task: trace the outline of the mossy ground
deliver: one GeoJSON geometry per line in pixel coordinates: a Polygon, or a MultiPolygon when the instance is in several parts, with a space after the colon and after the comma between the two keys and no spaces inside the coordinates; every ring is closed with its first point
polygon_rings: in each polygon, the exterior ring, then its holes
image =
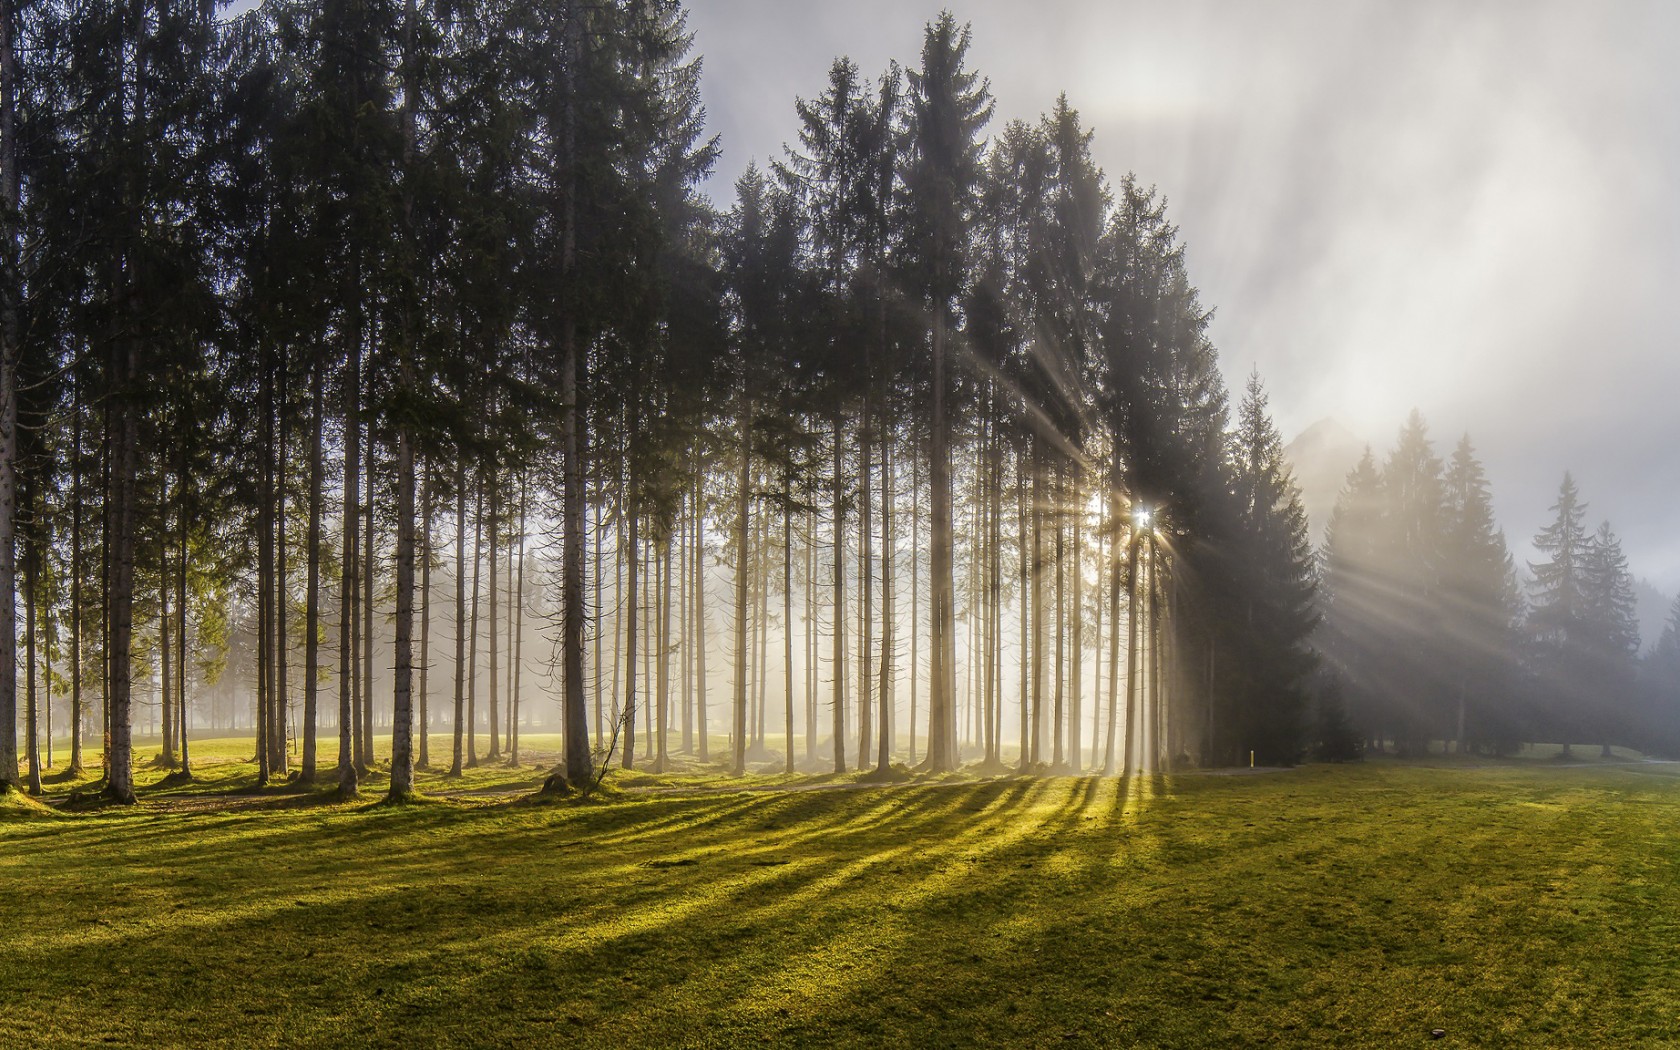
{"type": "Polygon", "coordinates": [[[147,794],[139,807],[49,817],[0,815],[1,1043],[8,1046],[108,1045],[353,1046],[1130,1046],[1392,1046],[1424,1043],[1440,1027],[1444,1046],[1674,1046],[1680,1010],[1680,766],[1367,762],[1258,776],[1180,776],[1143,784],[1080,778],[922,783],[834,790],[743,791],[718,772],[621,777],[609,798],[538,805],[512,800],[543,772],[480,767],[481,791],[411,808],[338,803],[279,790],[227,807],[204,805],[205,792],[248,793],[249,767],[205,752],[198,782],[147,794]]]}

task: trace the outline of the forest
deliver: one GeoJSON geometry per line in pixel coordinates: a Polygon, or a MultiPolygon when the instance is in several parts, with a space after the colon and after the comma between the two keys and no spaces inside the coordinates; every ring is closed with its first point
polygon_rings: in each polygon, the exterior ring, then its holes
{"type": "Polygon", "coordinates": [[[723,144],[708,132],[692,35],[674,0],[267,3],[229,19],[214,4],[3,2],[0,65],[0,664],[0,782],[39,794],[45,765],[98,766],[103,796],[133,803],[136,734],[159,742],[156,763],[189,780],[194,734],[253,734],[257,784],[331,784],[346,799],[377,769],[395,800],[414,794],[414,771],[521,762],[521,733],[559,729],[563,745],[545,791],[587,792],[609,766],[667,771],[679,757],[730,770],[1137,774],[1446,747],[1502,755],[1534,741],[1680,751],[1680,609],[1652,655],[1640,660],[1626,563],[1610,526],[1587,532],[1580,495],[1566,478],[1528,579],[1509,555],[1468,437],[1443,465],[1416,416],[1381,466],[1369,455],[1349,477],[1322,548],[1315,543],[1258,373],[1232,395],[1167,202],[1138,175],[1108,176],[1091,159],[1092,134],[1066,95],[1036,122],[994,123],[990,82],[969,62],[970,29],[949,12],[927,25],[916,59],[872,73],[838,57],[817,95],[788,101],[789,146],[746,172],[721,204],[705,190],[723,144]]]}

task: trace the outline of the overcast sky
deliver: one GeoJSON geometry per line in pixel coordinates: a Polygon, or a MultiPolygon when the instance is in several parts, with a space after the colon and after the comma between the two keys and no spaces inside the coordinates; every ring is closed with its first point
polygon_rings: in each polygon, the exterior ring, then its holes
{"type": "Polygon", "coordinates": [[[1217,314],[1212,331],[1232,387],[1258,366],[1286,440],[1317,419],[1333,415],[1384,453],[1411,407],[1424,412],[1443,455],[1468,430],[1489,468],[1503,525],[1522,560],[1566,469],[1574,471],[1594,524],[1607,517],[1622,536],[1634,569],[1671,592],[1680,585],[1680,47],[1680,3],[1177,2],[857,0],[696,0],[690,6],[711,125],[725,149],[711,192],[723,207],[748,160],[774,158],[795,134],[794,97],[819,94],[833,56],[847,54],[873,75],[891,59],[915,63],[924,26],[944,5],[973,27],[972,64],[989,78],[999,106],[993,129],[1012,117],[1037,118],[1063,90],[1096,134],[1095,155],[1113,180],[1130,170],[1165,194],[1188,247],[1192,278],[1217,314]]]}

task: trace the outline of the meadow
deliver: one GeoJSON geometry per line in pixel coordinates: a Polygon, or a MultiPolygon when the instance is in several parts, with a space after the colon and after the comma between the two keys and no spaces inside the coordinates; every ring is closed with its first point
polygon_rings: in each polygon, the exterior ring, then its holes
{"type": "Polygon", "coordinates": [[[0,1046],[454,1046],[1401,1046],[1674,1046],[1680,1008],[1680,766],[1633,762],[1361,763],[1246,775],[1181,775],[1140,782],[1082,778],[916,779],[884,786],[809,775],[736,781],[714,771],[614,774],[591,800],[531,801],[543,769],[482,766],[457,782],[424,775],[421,790],[454,795],[405,806],[332,802],[325,790],[251,789],[238,742],[206,742],[196,782],[146,791],[138,808],[73,812],[13,802],[0,815],[0,1046]]]}

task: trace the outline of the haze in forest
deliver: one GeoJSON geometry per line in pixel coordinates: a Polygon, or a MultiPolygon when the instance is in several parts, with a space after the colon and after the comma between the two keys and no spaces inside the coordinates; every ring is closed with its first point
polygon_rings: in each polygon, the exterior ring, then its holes
{"type": "MultiPolygon", "coordinates": [[[[1114,179],[1130,170],[1166,195],[1206,302],[1218,306],[1211,331],[1227,377],[1259,367],[1286,441],[1326,416],[1342,420],[1379,450],[1390,444],[1410,409],[1421,410],[1442,453],[1468,431],[1487,465],[1498,515],[1520,565],[1566,467],[1623,537],[1633,571],[1671,594],[1680,581],[1680,461],[1671,453],[1680,436],[1672,393],[1679,385],[1680,199],[1671,190],[1680,180],[1680,4],[1627,2],[1607,5],[1307,2],[1257,4],[969,0],[952,11],[973,26],[973,63],[989,77],[999,106],[994,131],[1010,118],[1036,119],[1063,90],[1095,132],[1094,158],[1114,179]]],[[[721,133],[723,153],[709,187],[719,203],[748,162],[778,159],[797,128],[791,99],[819,94],[830,58],[847,53],[865,69],[881,68],[939,12],[944,0],[866,0],[840,5],[774,0],[710,0],[690,10],[711,130],[721,133]]]]}

